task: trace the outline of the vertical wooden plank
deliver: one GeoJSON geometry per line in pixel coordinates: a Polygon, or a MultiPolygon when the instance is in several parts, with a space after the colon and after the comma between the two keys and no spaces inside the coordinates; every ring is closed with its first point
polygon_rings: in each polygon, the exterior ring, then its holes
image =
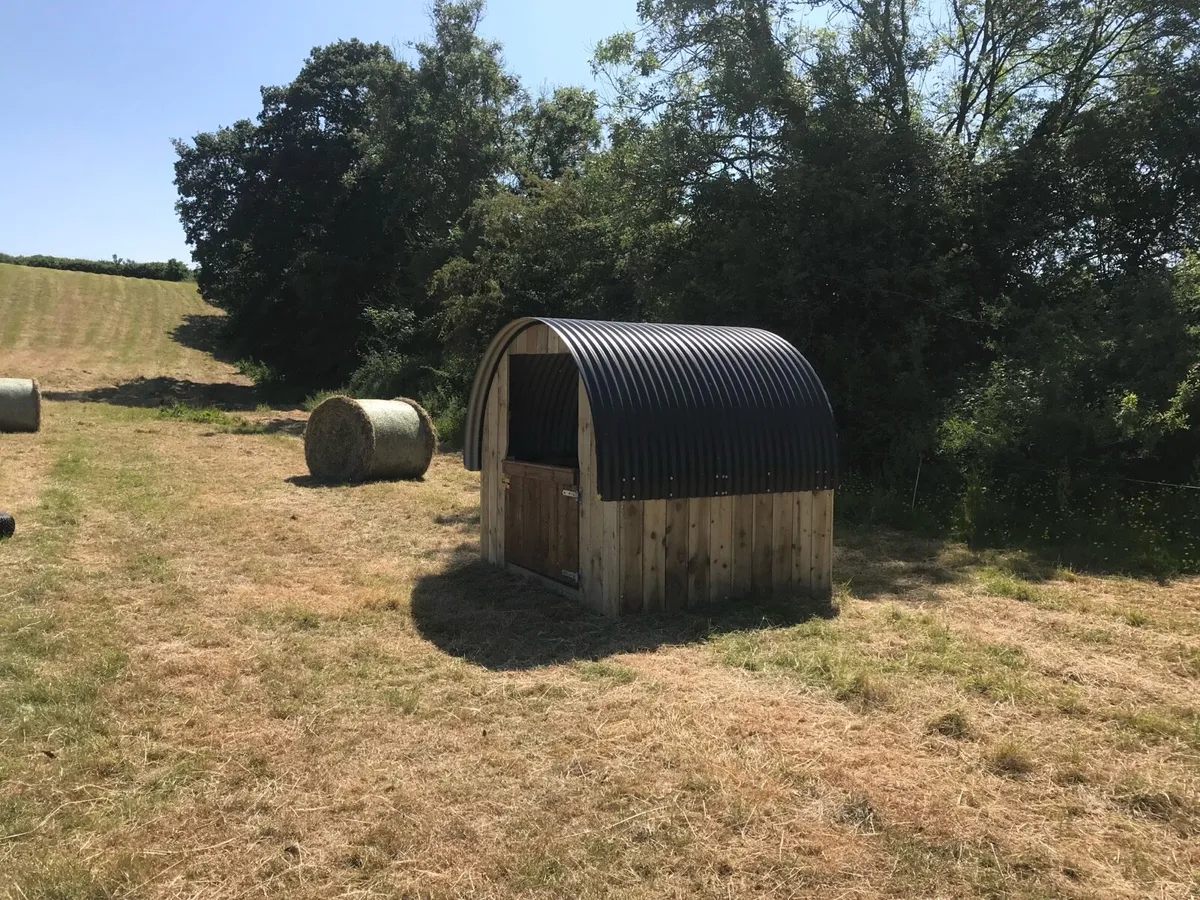
{"type": "Polygon", "coordinates": [[[731,589],[734,596],[743,597],[750,593],[752,586],[753,554],[754,544],[754,520],[755,504],[753,495],[735,495],[733,499],[734,509],[732,569],[731,589]]]}
{"type": "Polygon", "coordinates": [[[831,596],[831,557],[832,491],[819,491],[814,494],[813,509],[813,522],[812,591],[817,598],[826,599],[831,596]]]}
{"type": "Polygon", "coordinates": [[[812,594],[812,528],[813,492],[806,491],[799,494],[796,506],[796,519],[795,528],[798,535],[796,556],[793,562],[793,587],[799,593],[812,594]]]}
{"type": "Polygon", "coordinates": [[[480,485],[480,553],[482,558],[489,562],[494,562],[492,546],[492,525],[494,510],[492,479],[495,471],[492,464],[494,450],[492,444],[491,424],[493,405],[493,391],[489,389],[484,416],[482,432],[480,485]]]}
{"type": "Polygon", "coordinates": [[[532,329],[533,340],[533,344],[530,352],[541,354],[548,353],[549,327],[540,323],[532,329]]]}
{"type": "Polygon", "coordinates": [[[648,611],[661,611],[664,606],[665,549],[666,541],[665,534],[667,510],[667,501],[662,499],[643,501],[643,537],[642,548],[643,570],[643,608],[648,611]]]}
{"type": "Polygon", "coordinates": [[[498,565],[501,561],[497,555],[497,492],[504,488],[499,482],[502,477],[499,467],[497,444],[499,437],[497,426],[498,418],[498,379],[494,378],[489,391],[484,416],[481,481],[481,553],[487,561],[498,565]]]}
{"type": "Polygon", "coordinates": [[[710,530],[709,537],[711,560],[709,586],[710,601],[721,601],[731,597],[732,585],[733,499],[730,495],[710,499],[710,530]]]}
{"type": "Polygon", "coordinates": [[[620,535],[621,573],[621,614],[639,612],[643,607],[643,501],[621,501],[620,535]]]}
{"type": "Polygon", "coordinates": [[[774,560],[772,580],[772,590],[778,594],[788,593],[792,589],[793,553],[793,532],[795,517],[795,494],[789,492],[774,494],[773,519],[773,534],[774,560]]]}
{"type": "Polygon", "coordinates": [[[546,353],[555,354],[561,354],[567,352],[565,344],[559,335],[549,329],[549,326],[544,326],[548,329],[547,349],[546,353]]]}
{"type": "Polygon", "coordinates": [[[833,582],[832,578],[834,565],[834,552],[835,504],[835,490],[828,490],[828,525],[825,537],[825,551],[827,562],[827,576],[829,584],[829,591],[831,599],[833,592],[833,582]]]}
{"type": "Polygon", "coordinates": [[[562,545],[564,523],[561,517],[562,506],[559,500],[562,488],[555,480],[547,485],[542,486],[540,493],[543,505],[541,510],[543,517],[540,521],[544,523],[541,527],[549,529],[544,531],[546,544],[546,561],[547,576],[558,580],[562,580],[562,545]]]}
{"type": "Polygon", "coordinates": [[[590,406],[581,378],[578,389],[578,446],[580,470],[579,479],[580,501],[579,541],[580,579],[581,598],[586,605],[596,611],[603,611],[602,557],[603,535],[603,525],[599,499],[596,491],[595,470],[595,449],[593,437],[593,425],[590,406]]]}
{"type": "Polygon", "coordinates": [[[523,566],[528,566],[528,556],[525,541],[527,534],[522,525],[525,494],[525,479],[517,475],[511,475],[506,491],[507,496],[505,508],[507,541],[506,550],[506,559],[499,562],[511,561],[523,566]]]}
{"type": "MultiPolygon", "coordinates": [[[[495,562],[492,544],[493,538],[493,528],[492,523],[494,507],[491,484],[494,470],[490,463],[486,449],[481,459],[480,516],[480,553],[482,558],[489,562],[495,562]]],[[[485,412],[484,442],[488,441],[485,412]]]]}
{"type": "Polygon", "coordinates": [[[505,506],[507,494],[503,480],[502,464],[508,453],[509,362],[507,354],[500,360],[494,380],[496,387],[496,408],[497,414],[495,428],[496,451],[494,460],[495,472],[493,477],[495,510],[493,546],[496,564],[503,564],[506,558],[506,522],[505,506]]]}
{"type": "Polygon", "coordinates": [[[828,563],[826,556],[826,533],[828,529],[829,491],[816,491],[812,496],[812,595],[819,599],[827,598],[829,578],[827,573],[828,563]]]}
{"type": "MultiPolygon", "coordinates": [[[[574,572],[578,576],[582,569],[581,558],[579,554],[580,522],[580,505],[574,498],[562,496],[560,486],[558,503],[560,510],[560,520],[562,531],[560,542],[562,550],[562,570],[569,572],[574,572]]],[[[576,580],[573,585],[578,586],[580,581],[576,580]]]]}
{"type": "Polygon", "coordinates": [[[524,331],[513,344],[513,352],[536,353],[537,343],[537,333],[540,326],[535,324],[524,331]]]}
{"type": "Polygon", "coordinates": [[[758,593],[770,592],[773,574],[774,558],[773,542],[774,538],[773,527],[773,517],[774,503],[772,494],[755,494],[754,543],[752,581],[753,590],[758,593]]]}
{"type": "Polygon", "coordinates": [[[709,587],[711,562],[710,543],[710,506],[713,501],[709,498],[691,498],[688,502],[688,560],[687,567],[688,583],[687,606],[691,608],[708,604],[710,592],[709,587]]]}
{"type": "Polygon", "coordinates": [[[664,556],[665,561],[663,604],[665,611],[677,611],[686,607],[688,590],[688,569],[689,501],[685,499],[667,500],[664,556]]]}
{"type": "Polygon", "coordinates": [[[603,570],[601,581],[604,594],[604,610],[607,615],[616,617],[622,614],[621,599],[622,586],[621,575],[621,543],[620,539],[621,511],[622,504],[617,501],[601,503],[602,543],[602,562],[603,570]]]}

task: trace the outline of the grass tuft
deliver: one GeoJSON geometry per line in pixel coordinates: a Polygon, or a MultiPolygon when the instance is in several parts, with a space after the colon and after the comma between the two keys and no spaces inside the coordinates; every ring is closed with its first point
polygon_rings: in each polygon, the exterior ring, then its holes
{"type": "Polygon", "coordinates": [[[879,834],[883,829],[882,819],[865,794],[855,794],[839,807],[834,817],[836,822],[847,825],[869,834],[879,834]]]}
{"type": "Polygon", "coordinates": [[[1185,796],[1168,789],[1158,789],[1141,779],[1135,779],[1117,785],[1111,796],[1113,803],[1135,817],[1152,820],[1169,826],[1182,838],[1200,837],[1200,808],[1185,796]]]}
{"type": "Polygon", "coordinates": [[[245,422],[243,418],[232,416],[216,407],[201,407],[181,402],[176,402],[166,406],[159,407],[155,415],[161,419],[178,420],[221,427],[234,427],[245,422]]]}
{"type": "Polygon", "coordinates": [[[1122,618],[1128,626],[1138,628],[1143,627],[1148,624],[1150,620],[1148,615],[1142,610],[1135,608],[1131,608],[1122,613],[1122,618]]]}
{"type": "Polygon", "coordinates": [[[303,401],[301,405],[302,409],[306,412],[311,412],[322,403],[331,398],[337,396],[349,396],[348,392],[344,390],[322,390],[309,395],[303,401]]]}
{"type": "Polygon", "coordinates": [[[979,576],[980,587],[988,595],[1008,598],[1027,603],[1044,604],[1048,599],[1048,594],[1044,589],[1013,573],[990,567],[980,571],[979,576]]]}
{"type": "Polygon", "coordinates": [[[939,735],[957,740],[965,740],[974,737],[967,715],[960,710],[952,710],[930,721],[926,727],[927,733],[939,735]]]}
{"type": "Polygon", "coordinates": [[[1006,777],[1020,777],[1033,772],[1036,766],[1034,761],[1023,744],[1012,740],[1008,740],[999,744],[990,750],[986,757],[986,769],[994,774],[1006,777]]]}
{"type": "Polygon", "coordinates": [[[581,677],[586,680],[593,681],[609,682],[615,684],[628,684],[633,682],[637,676],[636,670],[629,667],[603,661],[588,661],[576,664],[576,669],[581,677]]]}

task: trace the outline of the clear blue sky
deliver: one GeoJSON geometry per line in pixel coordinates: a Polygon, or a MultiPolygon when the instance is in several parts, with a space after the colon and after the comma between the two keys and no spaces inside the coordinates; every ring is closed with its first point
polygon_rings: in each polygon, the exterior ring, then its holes
{"type": "MultiPolygon", "coordinates": [[[[428,36],[427,2],[413,0],[0,0],[0,81],[5,99],[0,128],[0,252],[99,258],[118,256],[142,260],[191,259],[175,214],[171,138],[186,137],[256,115],[260,107],[258,86],[290,82],[312,47],[347,37],[400,45],[428,36]]],[[[481,33],[504,44],[506,63],[532,94],[562,84],[592,84],[588,61],[596,41],[636,24],[635,0],[490,0],[481,33]]]]}

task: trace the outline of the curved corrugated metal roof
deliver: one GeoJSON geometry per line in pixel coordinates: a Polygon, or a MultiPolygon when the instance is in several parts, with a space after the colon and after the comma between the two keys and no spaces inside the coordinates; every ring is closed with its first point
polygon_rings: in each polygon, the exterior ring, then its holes
{"type": "Polygon", "coordinates": [[[835,489],[838,479],[835,424],[827,394],[815,371],[799,351],[777,334],[752,328],[596,321],[548,318],[521,318],[506,325],[488,346],[475,378],[468,410],[464,464],[476,472],[481,467],[484,408],[496,368],[513,339],[527,328],[543,322],[560,337],[578,366],[593,414],[599,492],[603,501],[697,497],[835,489]]]}

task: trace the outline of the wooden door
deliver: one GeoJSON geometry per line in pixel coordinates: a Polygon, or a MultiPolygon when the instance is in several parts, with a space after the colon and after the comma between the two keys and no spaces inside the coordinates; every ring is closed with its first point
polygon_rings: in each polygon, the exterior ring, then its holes
{"type": "Polygon", "coordinates": [[[565,584],[577,587],[579,576],[579,493],[578,469],[504,460],[503,469],[506,496],[505,511],[505,558],[507,562],[565,584]]]}

